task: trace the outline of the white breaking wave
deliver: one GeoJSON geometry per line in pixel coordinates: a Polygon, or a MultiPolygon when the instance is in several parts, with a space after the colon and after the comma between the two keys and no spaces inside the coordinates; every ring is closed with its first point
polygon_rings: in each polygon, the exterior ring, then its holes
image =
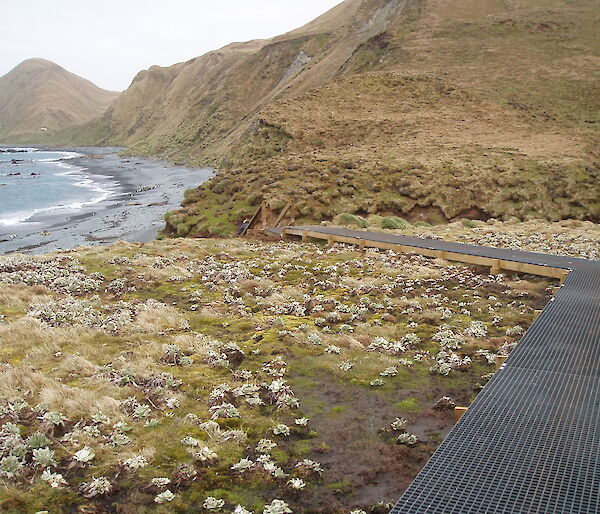
{"type": "Polygon", "coordinates": [[[80,187],[89,189],[100,194],[96,199],[95,199],[84,202],[83,206],[96,204],[106,199],[112,195],[114,191],[105,187],[103,187],[92,179],[89,175],[84,173],[88,169],[60,162],[56,162],[56,166],[67,168],[67,171],[57,174],[64,176],[81,175],[81,180],[71,185],[76,187],[80,187]]]}
{"type": "Polygon", "coordinates": [[[31,159],[31,161],[36,162],[53,162],[63,160],[73,159],[79,157],[83,157],[83,155],[75,152],[59,151],[53,151],[47,153],[53,153],[60,154],[60,157],[53,158],[37,159],[31,159]]]}
{"type": "Polygon", "coordinates": [[[16,152],[21,152],[32,153],[38,151],[38,149],[37,148],[27,147],[11,147],[9,148],[3,148],[6,150],[12,150],[16,152]]]}
{"type": "Polygon", "coordinates": [[[66,214],[75,212],[84,208],[84,207],[96,204],[106,199],[110,196],[110,191],[107,194],[92,200],[83,202],[73,202],[68,204],[35,209],[18,213],[11,213],[10,217],[0,218],[0,226],[12,226],[27,222],[31,218],[41,213],[52,214],[66,214]]]}
{"type": "MultiPolygon", "coordinates": [[[[97,194],[95,197],[84,201],[78,201],[25,211],[9,213],[8,216],[0,218],[0,226],[13,226],[28,222],[33,217],[41,213],[50,214],[64,214],[73,213],[82,209],[99,203],[106,200],[114,194],[114,191],[97,183],[88,175],[84,173],[88,168],[79,167],[62,162],[55,159],[45,160],[42,159],[37,162],[47,162],[56,161],[54,164],[58,167],[65,168],[64,172],[58,173],[55,175],[68,176],[81,176],[80,180],[71,185],[77,187],[85,188],[97,194]]],[[[64,154],[74,155],[67,158],[74,158],[81,155],[73,152],[60,152],[64,154]]],[[[116,186],[116,182],[108,186],[116,186]]]]}

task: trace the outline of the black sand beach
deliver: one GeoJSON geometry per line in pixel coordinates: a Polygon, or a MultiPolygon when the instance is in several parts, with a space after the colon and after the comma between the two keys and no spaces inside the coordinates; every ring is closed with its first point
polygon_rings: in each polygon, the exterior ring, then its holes
{"type": "Polygon", "coordinates": [[[91,175],[98,184],[106,184],[114,190],[113,194],[105,200],[71,214],[53,215],[41,214],[19,225],[0,228],[0,254],[18,252],[36,254],[82,246],[110,244],[116,241],[144,242],[154,239],[164,224],[163,217],[166,212],[179,207],[185,190],[196,187],[213,176],[214,170],[206,168],[195,168],[175,165],[152,159],[122,157],[116,154],[117,148],[70,148],[67,150],[82,153],[84,157],[71,159],[66,162],[87,169],[86,174],[91,175]]]}

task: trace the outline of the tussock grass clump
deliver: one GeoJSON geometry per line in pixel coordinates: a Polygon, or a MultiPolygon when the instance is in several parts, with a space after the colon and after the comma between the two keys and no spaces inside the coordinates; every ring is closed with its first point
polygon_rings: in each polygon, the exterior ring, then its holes
{"type": "Polygon", "coordinates": [[[360,216],[352,214],[346,213],[337,215],[334,219],[334,223],[340,225],[351,226],[359,228],[368,228],[368,223],[366,219],[360,216]]]}
{"type": "Polygon", "coordinates": [[[177,226],[177,236],[182,237],[184,237],[188,235],[190,231],[190,227],[189,224],[185,223],[179,223],[177,226]]]}
{"type": "Polygon", "coordinates": [[[395,217],[386,217],[382,218],[380,226],[382,229],[401,230],[406,228],[410,225],[407,221],[402,218],[393,216],[395,217]]]}

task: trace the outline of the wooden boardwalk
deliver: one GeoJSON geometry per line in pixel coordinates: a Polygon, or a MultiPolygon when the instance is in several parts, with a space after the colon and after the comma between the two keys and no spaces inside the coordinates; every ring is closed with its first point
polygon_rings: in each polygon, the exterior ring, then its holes
{"type": "Polygon", "coordinates": [[[562,279],[562,286],[522,338],[505,363],[481,392],[392,510],[392,514],[409,513],[549,513],[600,513],[600,261],[470,245],[381,233],[322,226],[303,226],[269,229],[273,235],[321,239],[405,252],[488,266],[495,272],[503,270],[530,273],[562,279]]]}

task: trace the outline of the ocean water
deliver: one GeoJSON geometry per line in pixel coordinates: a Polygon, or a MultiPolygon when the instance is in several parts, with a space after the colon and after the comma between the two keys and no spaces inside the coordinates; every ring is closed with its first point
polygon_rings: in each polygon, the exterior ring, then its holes
{"type": "Polygon", "coordinates": [[[0,155],[0,228],[4,230],[30,223],[30,219],[35,215],[44,214],[50,215],[73,214],[87,206],[98,203],[110,197],[114,190],[110,183],[105,180],[98,180],[86,173],[86,169],[75,165],[69,161],[82,155],[74,152],[41,150],[34,148],[1,148],[0,155]]]}

